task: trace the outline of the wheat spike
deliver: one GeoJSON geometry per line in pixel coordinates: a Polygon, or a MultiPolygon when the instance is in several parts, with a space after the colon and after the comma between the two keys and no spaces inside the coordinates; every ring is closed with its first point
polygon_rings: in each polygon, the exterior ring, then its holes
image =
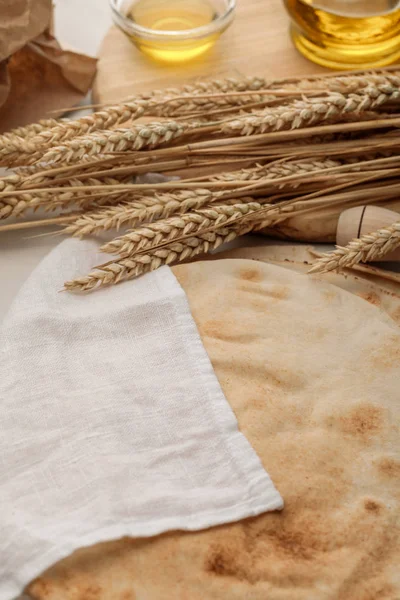
{"type": "Polygon", "coordinates": [[[275,165],[258,165],[254,167],[231,172],[225,172],[212,177],[211,181],[235,181],[239,180],[250,181],[255,181],[264,178],[272,179],[285,177],[296,174],[311,173],[311,172],[342,165],[344,161],[328,159],[322,160],[296,160],[275,165]]]}
{"type": "Polygon", "coordinates": [[[0,166],[13,166],[19,164],[24,164],[25,160],[29,160],[34,154],[36,150],[36,145],[30,142],[31,137],[25,138],[21,138],[17,136],[12,136],[12,138],[5,142],[3,147],[0,147],[0,166]]]}
{"type": "Polygon", "coordinates": [[[167,118],[176,117],[184,118],[185,116],[194,114],[203,119],[209,120],[208,113],[218,112],[225,108],[225,112],[234,112],[244,108],[249,105],[257,104],[261,102],[266,103],[276,99],[272,94],[268,95],[261,95],[251,92],[244,96],[239,96],[232,92],[229,94],[222,94],[213,98],[213,97],[190,95],[183,95],[177,98],[165,99],[164,101],[154,105],[149,111],[149,115],[152,115],[167,118]]]}
{"type": "Polygon", "coordinates": [[[131,200],[123,204],[118,204],[115,206],[107,206],[99,210],[84,213],[71,224],[64,228],[63,233],[76,237],[83,237],[89,235],[97,235],[104,231],[114,229],[118,231],[122,226],[126,226],[135,227],[140,221],[140,215],[144,214],[150,208],[154,206],[157,201],[150,198],[146,199],[146,197],[138,196],[137,200],[131,200]]]}
{"type": "Polygon", "coordinates": [[[24,139],[30,138],[41,132],[58,125],[62,122],[61,120],[51,119],[46,119],[35,123],[15,128],[0,135],[0,149],[5,150],[12,145],[20,143],[24,139]]]}
{"type": "Polygon", "coordinates": [[[139,194],[131,201],[84,215],[64,229],[64,233],[79,237],[92,234],[97,234],[104,230],[118,229],[122,226],[135,227],[143,223],[150,223],[159,219],[164,219],[178,213],[180,214],[200,208],[219,200],[223,192],[212,192],[200,188],[195,190],[183,190],[172,193],[155,194],[153,199],[139,194]]]}
{"type": "MultiPolygon", "coordinates": [[[[79,205],[84,206],[94,201],[98,203],[109,200],[109,196],[105,191],[104,196],[97,196],[93,199],[90,189],[82,191],[79,195],[75,192],[67,188],[77,186],[90,188],[93,185],[116,185],[121,184],[131,179],[126,178],[118,179],[111,177],[93,178],[95,177],[88,178],[83,181],[77,178],[70,178],[63,188],[65,188],[63,192],[53,193],[49,190],[43,191],[38,190],[33,193],[28,190],[22,191],[26,182],[25,178],[18,175],[11,175],[0,180],[0,191],[6,192],[11,191],[19,192],[14,196],[7,196],[1,199],[2,206],[0,208],[0,220],[5,218],[14,217],[19,217],[30,209],[35,209],[41,207],[48,212],[62,208],[79,205]]],[[[37,183],[45,181],[55,182],[51,178],[45,176],[34,180],[37,183]]],[[[122,199],[130,194],[126,192],[121,192],[117,199],[122,199]]],[[[112,197],[116,200],[115,196],[112,197]]]]}
{"type": "Polygon", "coordinates": [[[334,252],[325,254],[318,260],[314,264],[308,273],[326,272],[345,267],[351,267],[361,262],[366,262],[380,258],[396,249],[400,244],[400,221],[390,226],[362,236],[353,240],[345,247],[337,247],[334,252]]]}
{"type": "Polygon", "coordinates": [[[34,160],[36,161],[40,160],[44,162],[64,162],[66,163],[78,161],[85,156],[94,156],[100,154],[106,154],[112,152],[119,152],[125,150],[139,150],[145,147],[155,147],[163,143],[172,141],[180,136],[188,127],[172,121],[160,123],[155,122],[147,125],[135,125],[128,129],[106,130],[84,136],[68,141],[63,146],[56,146],[42,156],[35,155],[34,160]]]}
{"type": "Polygon", "coordinates": [[[345,94],[356,93],[362,93],[362,91],[372,85],[376,86],[387,85],[400,88],[400,71],[388,72],[377,73],[369,72],[364,75],[352,75],[350,72],[348,75],[332,76],[327,78],[321,77],[309,79],[307,77],[298,81],[294,84],[287,86],[281,86],[297,89],[309,90],[308,88],[326,90],[345,94]]]}
{"type": "Polygon", "coordinates": [[[193,84],[186,84],[181,87],[174,87],[157,90],[149,93],[145,93],[132,99],[141,99],[145,100],[152,99],[160,101],[167,99],[184,95],[189,96],[218,93],[241,92],[256,92],[261,89],[267,89],[271,86],[265,78],[257,77],[229,78],[217,80],[199,81],[193,84]]]}
{"type": "Polygon", "coordinates": [[[249,199],[243,199],[243,203],[231,205],[218,205],[162,220],[153,224],[138,228],[102,246],[101,250],[107,253],[127,254],[131,254],[163,244],[168,243],[179,237],[191,235],[197,235],[204,230],[211,227],[215,229],[232,223],[246,215],[250,215],[255,211],[261,209],[262,205],[249,199]]]}
{"type": "Polygon", "coordinates": [[[221,244],[229,242],[237,237],[251,231],[253,225],[237,227],[228,227],[215,231],[188,238],[183,242],[173,242],[163,248],[152,250],[145,254],[139,254],[135,256],[123,258],[95,267],[88,275],[65,283],[65,289],[74,292],[83,292],[92,290],[99,287],[115,284],[125,280],[134,278],[145,273],[156,269],[161,266],[183,261],[194,257],[199,254],[208,252],[219,247],[221,244]]]}
{"type": "Polygon", "coordinates": [[[58,124],[47,130],[39,132],[37,136],[31,141],[41,147],[52,147],[72,138],[86,135],[94,131],[107,130],[116,125],[124,123],[129,120],[133,120],[137,119],[145,114],[148,104],[147,102],[142,101],[140,102],[128,102],[108,107],[104,110],[98,111],[90,115],[83,116],[78,119],[68,121],[62,124],[58,124]]]}
{"type": "Polygon", "coordinates": [[[0,135],[0,164],[6,166],[12,166],[15,164],[20,164],[21,157],[30,156],[35,152],[37,144],[32,141],[36,135],[42,132],[46,132],[50,128],[57,126],[62,126],[64,120],[47,119],[22,127],[17,128],[0,135]]]}
{"type": "Polygon", "coordinates": [[[3,192],[13,191],[17,189],[20,185],[23,178],[19,175],[17,174],[13,174],[11,175],[5,176],[0,178],[0,191],[3,192]]]}
{"type": "Polygon", "coordinates": [[[37,127],[36,132],[32,125],[30,134],[39,134],[31,140],[41,147],[51,147],[67,140],[90,133],[94,131],[105,130],[128,121],[138,119],[146,114],[167,117],[192,112],[199,109],[206,110],[223,106],[235,106],[246,103],[260,101],[260,96],[250,95],[243,99],[239,98],[226,99],[222,98],[216,99],[194,98],[198,94],[210,94],[214,92],[255,91],[264,87],[266,83],[264,79],[255,77],[242,80],[229,79],[211,82],[201,82],[197,84],[163,90],[158,90],[147,96],[144,94],[125,102],[103,108],[95,113],[62,123],[55,120],[48,120],[47,127],[37,127]],[[164,100],[171,100],[167,104],[164,100]]]}
{"type": "Polygon", "coordinates": [[[332,94],[326,98],[310,98],[306,100],[294,100],[291,104],[267,109],[255,113],[251,115],[245,115],[221,124],[221,130],[224,134],[231,135],[237,134],[242,135],[250,135],[272,131],[278,131],[286,129],[295,129],[314,125],[322,121],[331,121],[352,113],[361,113],[383,104],[388,101],[400,99],[400,90],[388,85],[379,87],[371,86],[365,88],[362,95],[352,94],[348,96],[338,93],[332,94]]]}
{"type": "MultiPolygon", "coordinates": [[[[19,217],[25,213],[28,209],[35,209],[42,205],[48,211],[57,209],[61,206],[79,204],[84,205],[92,201],[91,195],[82,193],[78,199],[75,192],[69,192],[66,186],[66,191],[55,195],[50,192],[36,192],[33,194],[26,192],[13,196],[9,196],[1,200],[2,204],[0,208],[0,220],[12,217],[19,217]]],[[[96,198],[97,202],[100,199],[96,198]]]]}
{"type": "Polygon", "coordinates": [[[118,152],[124,150],[139,150],[145,147],[154,147],[164,142],[168,142],[182,134],[190,126],[170,121],[172,122],[154,122],[147,125],[134,125],[128,129],[106,130],[67,140],[63,145],[46,148],[46,145],[42,148],[29,139],[25,141],[18,142],[12,145],[7,153],[0,151],[0,164],[6,166],[31,165],[37,163],[66,163],[79,161],[83,162],[89,158],[91,160],[99,154],[106,155],[111,152],[118,152]]]}

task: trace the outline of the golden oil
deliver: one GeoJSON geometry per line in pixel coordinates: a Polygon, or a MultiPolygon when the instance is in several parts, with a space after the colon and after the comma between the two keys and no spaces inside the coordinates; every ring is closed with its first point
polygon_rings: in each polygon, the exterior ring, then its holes
{"type": "Polygon", "coordinates": [[[341,69],[379,67],[393,63],[400,59],[400,0],[283,0],[292,19],[292,37],[295,45],[301,53],[309,59],[326,67],[341,69]]]}
{"type": "Polygon", "coordinates": [[[138,0],[132,4],[126,16],[131,19],[135,25],[154,31],[155,36],[141,35],[140,30],[132,39],[140,50],[154,59],[165,62],[185,62],[202,54],[212,46],[221,32],[198,36],[191,36],[191,31],[200,27],[208,26],[219,16],[211,0],[138,0]],[[171,32],[187,32],[187,35],[180,35],[174,36],[171,32]],[[157,32],[171,33],[171,35],[157,36],[157,32]]]}

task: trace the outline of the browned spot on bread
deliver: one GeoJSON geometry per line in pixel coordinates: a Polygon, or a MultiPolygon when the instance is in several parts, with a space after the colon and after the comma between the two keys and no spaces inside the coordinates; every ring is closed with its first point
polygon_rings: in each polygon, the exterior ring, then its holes
{"type": "Polygon", "coordinates": [[[198,326],[201,337],[207,337],[216,340],[232,342],[233,341],[244,344],[252,341],[257,336],[257,332],[248,330],[239,322],[227,319],[225,320],[210,320],[203,323],[198,323],[198,326]]]}
{"type": "Polygon", "coordinates": [[[257,296],[250,298],[249,304],[255,311],[259,312],[263,312],[267,310],[268,308],[268,303],[265,299],[258,296],[257,296]]]}
{"type": "Polygon", "coordinates": [[[283,300],[287,298],[289,294],[289,289],[287,286],[281,285],[277,285],[275,286],[269,290],[269,296],[278,300],[283,300]]]}
{"type": "Polygon", "coordinates": [[[396,479],[400,479],[400,462],[393,458],[389,457],[382,457],[377,463],[377,467],[380,473],[386,477],[396,479]]]}
{"type": "Polygon", "coordinates": [[[237,288],[238,291],[246,293],[250,302],[254,302],[254,306],[258,309],[262,306],[263,310],[268,307],[268,303],[272,300],[285,300],[289,295],[289,287],[284,285],[279,284],[273,285],[257,282],[256,279],[248,279],[238,283],[237,288]],[[259,283],[259,285],[254,285],[254,283],[259,283]],[[264,305],[260,303],[264,301],[264,305]]]}
{"type": "Polygon", "coordinates": [[[370,499],[366,499],[364,503],[364,506],[367,511],[373,513],[378,514],[380,513],[382,508],[381,504],[380,504],[374,500],[370,499]]]}
{"type": "Polygon", "coordinates": [[[205,562],[205,571],[209,573],[222,577],[234,577],[240,580],[246,580],[253,584],[256,580],[249,569],[251,566],[248,562],[249,556],[243,547],[237,548],[234,546],[218,544],[214,544],[211,548],[205,562]]]}
{"type": "Polygon", "coordinates": [[[258,282],[262,281],[263,277],[262,273],[258,268],[254,267],[247,267],[241,269],[239,274],[240,278],[246,281],[258,282]]]}
{"type": "Polygon", "coordinates": [[[368,578],[364,585],[362,583],[358,586],[364,588],[357,590],[357,596],[349,596],[347,594],[345,600],[353,600],[355,597],[359,600],[397,600],[396,590],[382,578],[377,579],[372,581],[368,578]]]}
{"type": "Polygon", "coordinates": [[[392,312],[390,316],[391,316],[396,323],[400,324],[400,307],[398,307],[392,312]]]}
{"type": "Polygon", "coordinates": [[[325,290],[323,293],[323,295],[328,302],[330,303],[337,297],[337,293],[333,290],[325,290]]]}
{"type": "Polygon", "coordinates": [[[319,554],[323,554],[330,550],[335,544],[332,535],[332,525],[323,513],[313,512],[312,516],[299,514],[299,507],[292,503],[292,506],[286,507],[282,513],[270,515],[262,521],[258,519],[250,519],[242,524],[246,537],[246,547],[253,550],[256,555],[259,551],[256,546],[261,545],[265,547],[265,543],[268,542],[268,555],[274,555],[279,556],[285,560],[289,558],[299,561],[314,559],[319,554]]]}
{"type": "Polygon", "coordinates": [[[384,369],[396,367],[399,367],[400,363],[400,335],[395,335],[395,334],[388,337],[387,341],[381,344],[377,350],[371,354],[371,361],[375,367],[384,369]]]}
{"type": "Polygon", "coordinates": [[[366,440],[371,436],[375,435],[381,431],[384,425],[384,419],[383,410],[379,407],[365,402],[354,407],[346,414],[339,418],[339,428],[345,433],[357,437],[362,440],[366,440]]]}
{"type": "Polygon", "coordinates": [[[375,292],[371,291],[367,292],[364,292],[357,294],[359,297],[374,305],[378,307],[381,306],[381,298],[375,292]]]}
{"type": "Polygon", "coordinates": [[[250,406],[255,409],[258,410],[262,411],[266,409],[267,405],[267,403],[266,399],[257,398],[255,399],[251,399],[249,402],[249,406],[250,406]]]}
{"type": "Polygon", "coordinates": [[[209,320],[203,323],[199,323],[198,326],[201,336],[206,336],[211,337],[217,339],[224,339],[226,333],[225,329],[227,324],[223,321],[217,320],[209,320]]]}
{"type": "Polygon", "coordinates": [[[36,579],[28,586],[27,591],[33,598],[37,598],[41,600],[49,597],[53,590],[53,587],[50,582],[41,577],[36,579]]]}
{"type": "Polygon", "coordinates": [[[92,585],[83,590],[80,600],[98,600],[100,599],[102,594],[102,588],[96,585],[92,585]]]}
{"type": "Polygon", "coordinates": [[[273,542],[274,551],[289,555],[294,558],[305,560],[311,560],[316,552],[312,545],[311,540],[306,531],[291,531],[283,528],[271,531],[269,535],[273,542]]]}
{"type": "Polygon", "coordinates": [[[128,590],[124,592],[123,592],[121,596],[121,600],[134,600],[136,599],[136,595],[134,591],[132,590],[128,590]]]}

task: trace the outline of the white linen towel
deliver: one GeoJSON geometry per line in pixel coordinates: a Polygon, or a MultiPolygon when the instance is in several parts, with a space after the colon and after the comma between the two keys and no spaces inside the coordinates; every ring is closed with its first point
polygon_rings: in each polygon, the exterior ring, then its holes
{"type": "Polygon", "coordinates": [[[124,284],[83,296],[59,292],[65,279],[87,272],[92,265],[104,260],[95,241],[66,240],[47,256],[24,285],[0,329],[0,408],[1,424],[0,447],[0,600],[9,600],[40,572],[78,547],[124,536],[152,536],[168,530],[197,530],[282,508],[282,500],[246,438],[239,432],[237,421],[219,385],[192,318],[185,294],[168,267],[124,284]]]}

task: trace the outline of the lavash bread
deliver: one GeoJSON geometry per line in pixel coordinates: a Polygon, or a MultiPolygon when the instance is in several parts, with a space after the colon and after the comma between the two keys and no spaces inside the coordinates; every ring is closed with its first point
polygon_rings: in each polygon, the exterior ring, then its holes
{"type": "MultiPolygon", "coordinates": [[[[400,330],[396,320],[381,307],[385,292],[376,292],[380,285],[352,280],[352,292],[337,285],[333,285],[324,278],[310,277],[296,272],[302,261],[284,260],[277,251],[269,263],[258,253],[258,260],[228,258],[173,267],[174,273],[185,290],[200,334],[222,387],[238,419],[239,425],[260,457],[286,503],[283,511],[196,533],[174,532],[150,539],[125,539],[82,549],[50,569],[26,589],[35,600],[335,600],[398,600],[400,596],[399,504],[400,500],[399,403],[400,330]],[[372,285],[380,304],[359,296],[372,285]]],[[[398,299],[393,291],[389,313],[399,309],[398,299]]]]}

